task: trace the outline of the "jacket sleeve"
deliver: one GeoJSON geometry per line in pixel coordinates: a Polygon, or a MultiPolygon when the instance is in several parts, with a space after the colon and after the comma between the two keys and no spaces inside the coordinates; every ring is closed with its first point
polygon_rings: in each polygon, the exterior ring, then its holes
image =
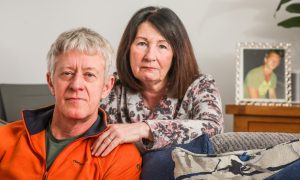
{"type": "Polygon", "coordinates": [[[154,139],[153,143],[144,143],[146,149],[155,149],[163,147],[169,144],[182,144],[187,143],[206,132],[210,136],[223,132],[223,122],[222,107],[221,100],[219,92],[216,87],[214,79],[210,76],[206,75],[202,75],[201,77],[194,81],[187,91],[181,103],[181,106],[174,120],[146,120],[145,122],[149,125],[153,135],[154,139]]]}

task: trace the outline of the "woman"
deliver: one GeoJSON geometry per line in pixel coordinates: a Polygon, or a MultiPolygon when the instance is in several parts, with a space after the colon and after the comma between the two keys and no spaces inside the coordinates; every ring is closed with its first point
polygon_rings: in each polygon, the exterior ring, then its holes
{"type": "Polygon", "coordinates": [[[182,144],[187,143],[206,132],[211,136],[223,132],[223,120],[220,96],[215,86],[215,81],[209,76],[200,74],[189,37],[181,21],[173,11],[167,8],[147,7],[136,12],[130,20],[125,30],[120,43],[117,54],[117,70],[115,86],[109,96],[101,102],[101,107],[105,109],[108,113],[108,118],[111,124],[106,132],[102,134],[94,144],[92,148],[92,153],[97,156],[105,156],[115,148],[119,144],[132,142],[137,143],[139,142],[143,149],[148,150],[160,148],[170,144],[182,144]]]}

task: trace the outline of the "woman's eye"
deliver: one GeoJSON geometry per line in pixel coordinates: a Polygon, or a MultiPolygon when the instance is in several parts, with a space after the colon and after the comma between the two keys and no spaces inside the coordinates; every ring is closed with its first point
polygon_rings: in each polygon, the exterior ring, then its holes
{"type": "Polygon", "coordinates": [[[138,42],[137,45],[141,46],[145,46],[148,45],[144,42],[138,42]]]}
{"type": "Polygon", "coordinates": [[[159,45],[159,48],[163,49],[167,49],[167,46],[163,45],[159,45]]]}

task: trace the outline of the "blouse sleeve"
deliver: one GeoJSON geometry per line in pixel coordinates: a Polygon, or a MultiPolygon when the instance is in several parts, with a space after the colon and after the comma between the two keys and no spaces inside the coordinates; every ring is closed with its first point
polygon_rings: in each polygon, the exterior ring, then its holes
{"type": "Polygon", "coordinates": [[[194,81],[187,91],[184,98],[183,98],[175,119],[171,120],[146,120],[145,122],[149,125],[153,135],[154,141],[151,143],[144,144],[146,149],[155,149],[163,147],[169,144],[182,144],[187,143],[206,132],[210,136],[223,132],[223,122],[222,107],[221,100],[219,92],[216,87],[214,79],[210,76],[205,75],[201,75],[198,79],[194,81]]]}

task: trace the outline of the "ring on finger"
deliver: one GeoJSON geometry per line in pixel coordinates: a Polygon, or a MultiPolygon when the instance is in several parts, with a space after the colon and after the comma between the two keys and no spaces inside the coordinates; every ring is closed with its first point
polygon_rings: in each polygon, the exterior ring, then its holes
{"type": "Polygon", "coordinates": [[[111,139],[108,135],[107,138],[105,139],[108,139],[111,143],[112,139],[112,137],[111,139]]]}

